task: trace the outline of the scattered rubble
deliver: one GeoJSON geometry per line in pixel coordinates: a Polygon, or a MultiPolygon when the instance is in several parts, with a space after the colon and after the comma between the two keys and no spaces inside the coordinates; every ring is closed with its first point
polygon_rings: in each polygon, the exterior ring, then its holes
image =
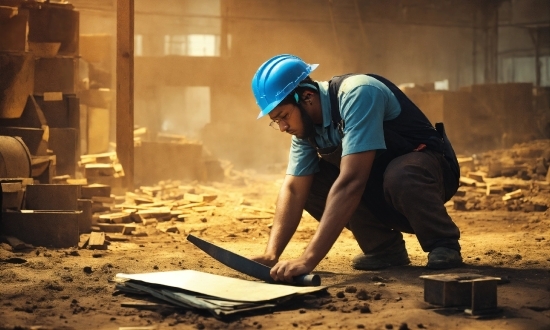
{"type": "Polygon", "coordinates": [[[527,143],[518,144],[509,149],[490,151],[482,154],[469,157],[458,157],[461,168],[460,186],[454,197],[446,204],[459,211],[488,210],[501,210],[531,212],[546,212],[550,205],[550,140],[537,140],[527,143]]]}

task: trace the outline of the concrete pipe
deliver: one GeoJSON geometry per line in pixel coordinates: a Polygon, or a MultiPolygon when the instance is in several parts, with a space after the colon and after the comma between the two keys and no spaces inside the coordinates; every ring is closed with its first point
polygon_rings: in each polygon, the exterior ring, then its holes
{"type": "Polygon", "coordinates": [[[31,177],[31,156],[27,147],[20,137],[0,136],[0,178],[27,178],[31,177]]]}

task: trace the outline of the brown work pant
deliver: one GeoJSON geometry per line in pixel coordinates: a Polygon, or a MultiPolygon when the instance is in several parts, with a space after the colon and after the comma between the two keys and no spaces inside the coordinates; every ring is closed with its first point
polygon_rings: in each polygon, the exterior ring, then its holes
{"type": "MultiPolygon", "coordinates": [[[[367,185],[359,206],[346,227],[351,230],[364,253],[377,253],[400,246],[403,240],[402,232],[415,234],[423,250],[429,252],[438,247],[445,247],[460,251],[459,239],[460,231],[447,212],[444,204],[456,191],[458,184],[451,174],[448,163],[441,154],[430,151],[408,153],[393,159],[387,166],[373,166],[367,185]]],[[[329,191],[339,174],[339,169],[326,161],[320,160],[320,172],[316,173],[305,208],[317,220],[321,219],[329,191]]]]}

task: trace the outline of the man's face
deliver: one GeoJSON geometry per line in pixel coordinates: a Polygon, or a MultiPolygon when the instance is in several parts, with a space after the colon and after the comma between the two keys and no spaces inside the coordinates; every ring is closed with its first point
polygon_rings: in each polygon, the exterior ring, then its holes
{"type": "Polygon", "coordinates": [[[269,115],[272,120],[271,126],[278,127],[281,132],[285,132],[292,135],[296,135],[297,130],[301,129],[301,123],[298,114],[299,110],[297,105],[288,103],[290,104],[281,105],[274,108],[269,114],[269,115]]]}
{"type": "Polygon", "coordinates": [[[299,108],[297,104],[285,104],[277,107],[268,114],[273,121],[270,125],[278,125],[279,130],[295,136],[301,139],[310,137],[314,132],[314,126],[312,121],[308,114],[304,110],[299,108]]]}

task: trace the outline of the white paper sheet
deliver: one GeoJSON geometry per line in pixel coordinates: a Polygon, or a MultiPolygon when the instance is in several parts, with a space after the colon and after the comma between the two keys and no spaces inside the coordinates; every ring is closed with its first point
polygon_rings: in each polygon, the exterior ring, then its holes
{"type": "Polygon", "coordinates": [[[244,280],[191,270],[179,270],[175,271],[158,272],[137,274],[128,274],[120,273],[115,276],[118,278],[135,280],[153,284],[158,284],[190,291],[210,296],[228,300],[250,302],[257,302],[268,301],[299,294],[306,294],[320,291],[326,288],[325,286],[311,287],[303,287],[244,280]]]}

